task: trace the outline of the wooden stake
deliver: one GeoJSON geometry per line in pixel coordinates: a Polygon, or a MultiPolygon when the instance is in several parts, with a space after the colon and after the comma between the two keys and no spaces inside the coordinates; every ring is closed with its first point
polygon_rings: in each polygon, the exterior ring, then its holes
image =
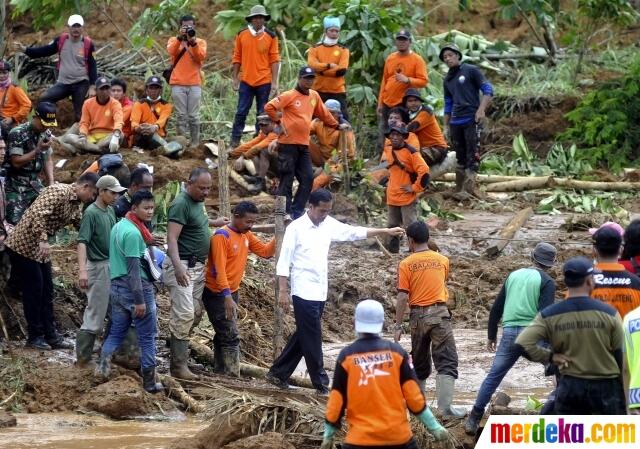
{"type": "MultiPolygon", "coordinates": [[[[280,292],[278,279],[276,274],[275,279],[275,292],[274,315],[274,361],[282,351],[285,345],[284,338],[284,313],[278,301],[280,292]]],[[[277,261],[280,254],[285,228],[284,217],[286,213],[286,196],[276,196],[275,207],[274,213],[275,217],[275,227],[276,249],[275,260],[277,261]]]]}
{"type": "Polygon", "coordinates": [[[344,171],[343,185],[345,194],[347,196],[350,192],[350,171],[348,155],[347,142],[347,130],[340,130],[339,133],[338,149],[339,149],[342,159],[344,171]]]}
{"type": "Polygon", "coordinates": [[[230,168],[228,165],[228,157],[224,141],[219,139],[218,144],[219,151],[218,160],[218,170],[219,208],[220,216],[231,218],[231,212],[229,199],[230,197],[229,188],[229,174],[230,168]]]}
{"type": "Polygon", "coordinates": [[[501,240],[494,240],[485,251],[485,255],[490,258],[496,257],[510,242],[520,228],[523,226],[533,213],[532,207],[528,207],[518,212],[500,232],[498,236],[501,240]]]}

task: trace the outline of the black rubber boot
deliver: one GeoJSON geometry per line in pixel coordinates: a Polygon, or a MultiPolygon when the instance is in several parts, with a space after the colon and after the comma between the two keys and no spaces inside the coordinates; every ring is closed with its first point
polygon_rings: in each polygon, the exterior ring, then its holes
{"type": "Polygon", "coordinates": [[[102,380],[107,380],[111,372],[111,356],[106,357],[102,354],[97,365],[94,372],[94,376],[102,380]]]}
{"type": "Polygon", "coordinates": [[[471,435],[475,435],[477,432],[484,414],[484,411],[478,409],[474,406],[471,411],[465,423],[465,430],[466,434],[471,435]]]}
{"type": "Polygon", "coordinates": [[[162,384],[156,381],[156,372],[155,367],[151,367],[153,368],[142,369],[143,386],[144,390],[150,393],[154,394],[159,393],[164,391],[164,388],[162,384]]]}
{"type": "Polygon", "coordinates": [[[91,366],[92,362],[92,358],[93,348],[96,336],[95,334],[85,330],[78,330],[76,337],[76,358],[77,356],[76,366],[79,368],[86,368],[91,366]]]}

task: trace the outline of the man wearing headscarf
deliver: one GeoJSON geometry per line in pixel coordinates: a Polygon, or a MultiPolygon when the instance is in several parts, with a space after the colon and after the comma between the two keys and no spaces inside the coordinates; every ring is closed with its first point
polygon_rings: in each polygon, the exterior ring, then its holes
{"type": "Polygon", "coordinates": [[[334,99],[340,102],[343,116],[348,122],[349,118],[347,109],[345,77],[349,64],[349,57],[350,53],[348,48],[338,42],[341,25],[339,17],[325,17],[323,21],[324,33],[320,42],[308,50],[308,65],[315,70],[317,75],[312,89],[317,91],[324,102],[330,99],[334,99]]]}

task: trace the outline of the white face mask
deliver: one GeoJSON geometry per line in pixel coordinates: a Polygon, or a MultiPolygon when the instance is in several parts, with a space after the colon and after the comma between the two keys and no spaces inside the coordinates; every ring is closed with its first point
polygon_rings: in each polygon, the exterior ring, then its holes
{"type": "Polygon", "coordinates": [[[151,102],[157,102],[161,100],[161,96],[158,96],[155,100],[151,98],[148,96],[147,95],[146,99],[151,102]]]}
{"type": "Polygon", "coordinates": [[[325,35],[324,34],[323,40],[323,44],[331,46],[331,45],[335,45],[338,43],[338,39],[332,39],[325,35]]]}
{"type": "Polygon", "coordinates": [[[264,26],[259,30],[255,30],[255,29],[252,24],[249,24],[248,27],[249,30],[252,35],[252,36],[256,36],[264,32],[264,26]]]}

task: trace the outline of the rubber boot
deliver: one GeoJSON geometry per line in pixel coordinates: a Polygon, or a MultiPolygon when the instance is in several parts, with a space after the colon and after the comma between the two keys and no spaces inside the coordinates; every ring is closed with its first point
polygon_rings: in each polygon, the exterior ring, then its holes
{"type": "Polygon", "coordinates": [[[189,126],[190,130],[191,144],[192,147],[198,147],[200,143],[200,124],[190,124],[189,126]]]}
{"type": "Polygon", "coordinates": [[[465,192],[471,196],[483,200],[484,196],[477,187],[477,174],[474,170],[466,169],[465,172],[465,180],[463,186],[465,192]]]}
{"type": "Polygon", "coordinates": [[[225,367],[224,358],[222,352],[222,350],[214,344],[214,352],[213,369],[214,373],[220,374],[224,374],[225,372],[225,367]]]}
{"type": "Polygon", "coordinates": [[[142,369],[143,386],[144,390],[152,394],[159,393],[164,391],[163,385],[156,380],[156,371],[154,366],[150,368],[142,369]]]}
{"type": "Polygon", "coordinates": [[[82,329],[77,332],[76,341],[76,354],[77,360],[75,365],[79,368],[86,368],[95,367],[95,363],[92,362],[93,347],[97,336],[93,333],[82,329]]]}
{"type": "Polygon", "coordinates": [[[224,366],[224,374],[229,376],[236,377],[240,377],[239,351],[237,348],[227,348],[222,351],[222,355],[224,366]]]}
{"type": "Polygon", "coordinates": [[[466,434],[471,435],[476,435],[477,432],[484,414],[484,411],[478,409],[474,406],[471,411],[464,425],[466,434]]]}
{"type": "Polygon", "coordinates": [[[101,356],[97,365],[94,372],[94,376],[103,380],[107,380],[111,372],[111,356],[101,356]]]}
{"type": "Polygon", "coordinates": [[[181,340],[172,335],[171,337],[170,350],[171,355],[170,366],[170,373],[172,377],[174,377],[186,380],[197,380],[199,377],[190,371],[187,364],[189,351],[189,340],[181,340]]]}
{"type": "Polygon", "coordinates": [[[464,189],[466,181],[466,172],[464,168],[457,165],[455,173],[456,179],[455,184],[456,184],[453,196],[452,197],[457,200],[460,201],[466,200],[470,198],[469,194],[464,189]]]}
{"type": "Polygon", "coordinates": [[[436,384],[437,406],[438,409],[442,415],[450,417],[461,418],[466,415],[466,411],[451,407],[454,391],[455,380],[453,376],[437,374],[436,379],[436,384]]]}
{"type": "Polygon", "coordinates": [[[400,242],[399,237],[392,236],[391,238],[390,236],[388,243],[387,248],[390,253],[395,254],[399,253],[400,246],[400,242]]]}

